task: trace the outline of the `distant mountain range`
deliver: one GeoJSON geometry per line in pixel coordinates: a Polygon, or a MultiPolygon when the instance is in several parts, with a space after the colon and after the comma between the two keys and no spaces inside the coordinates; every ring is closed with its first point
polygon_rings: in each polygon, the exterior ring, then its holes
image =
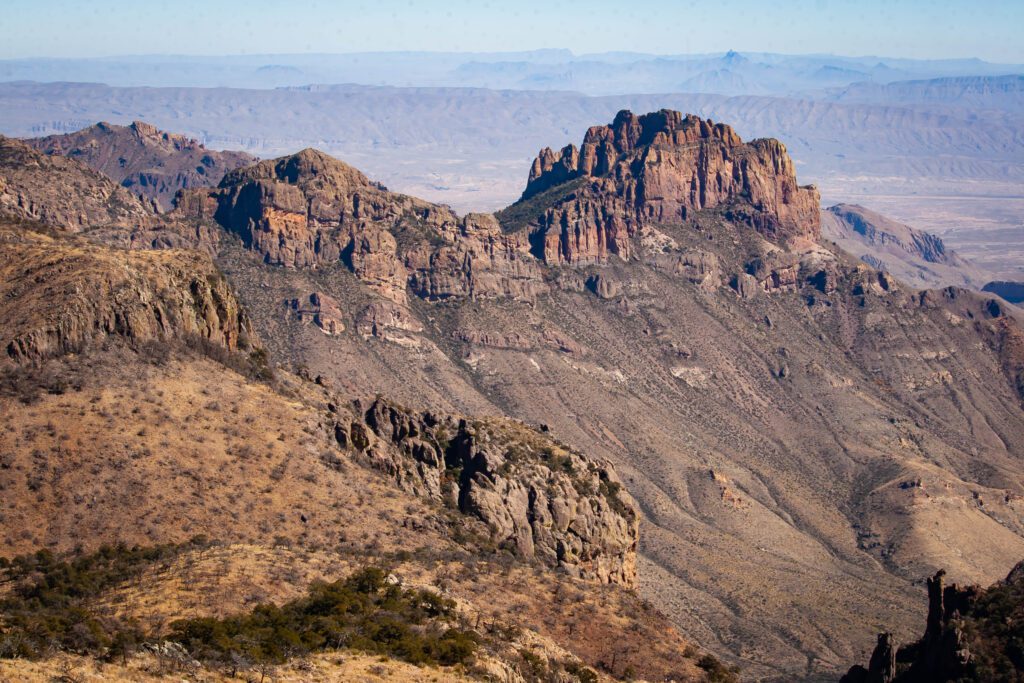
{"type": "MultiPolygon", "coordinates": [[[[181,131],[212,149],[235,149],[266,158],[314,146],[346,159],[391,188],[450,205],[459,210],[493,210],[511,202],[521,192],[526,164],[545,145],[563,146],[594,120],[608,120],[621,108],[647,111],[667,107],[731,123],[743,137],[775,136],[784,142],[796,163],[801,181],[818,184],[826,201],[857,203],[878,208],[873,197],[880,194],[1024,196],[1024,114],[1000,108],[1008,99],[1001,91],[973,95],[975,108],[852,102],[771,97],[682,94],[591,96],[563,92],[503,91],[469,88],[404,88],[346,85],[318,85],[268,90],[221,88],[146,88],[64,83],[0,83],[0,134],[23,137],[69,133],[102,121],[126,125],[141,119],[166,130],[181,131]]],[[[903,215],[904,221],[937,233],[963,222],[945,219],[928,223],[903,215]]],[[[987,209],[974,201],[971,211],[987,209]]]]}
{"type": "Polygon", "coordinates": [[[970,76],[999,76],[1024,72],[1024,65],[996,64],[975,59],[933,60],[735,52],[687,55],[661,55],[615,52],[576,55],[567,50],[543,50],[524,52],[483,53],[402,52],[333,54],[253,55],[203,57],[170,55],[130,56],[88,59],[25,59],[0,61],[0,80],[100,82],[120,86],[270,88],[321,83],[351,83],[398,86],[471,87],[506,89],[569,90],[594,95],[667,92],[699,92],[732,95],[806,95],[860,83],[887,84],[895,81],[970,76]]]}

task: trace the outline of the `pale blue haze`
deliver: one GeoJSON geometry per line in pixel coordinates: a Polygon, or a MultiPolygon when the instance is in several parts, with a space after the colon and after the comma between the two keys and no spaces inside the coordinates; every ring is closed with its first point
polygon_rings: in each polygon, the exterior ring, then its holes
{"type": "Polygon", "coordinates": [[[0,58],[45,57],[89,57],[134,54],[180,54],[327,53],[412,50],[447,51],[508,51],[558,47],[580,53],[622,50],[664,54],[723,52],[730,49],[796,54],[823,53],[922,58],[978,57],[993,62],[1024,63],[1024,0],[891,0],[771,2],[748,0],[681,2],[642,0],[525,0],[506,2],[404,0],[368,2],[303,2],[182,0],[177,2],[136,2],[45,0],[4,0],[0,5],[0,58]]]}

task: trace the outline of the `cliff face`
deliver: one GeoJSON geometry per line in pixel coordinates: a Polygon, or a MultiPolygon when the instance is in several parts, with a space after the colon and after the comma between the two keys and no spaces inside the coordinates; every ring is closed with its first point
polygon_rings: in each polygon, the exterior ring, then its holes
{"type": "Polygon", "coordinates": [[[246,246],[260,254],[266,263],[291,268],[312,268],[341,261],[377,294],[398,303],[405,303],[407,284],[415,294],[427,299],[503,297],[533,299],[545,289],[538,265],[529,253],[529,244],[524,237],[504,235],[491,216],[471,214],[460,219],[447,208],[386,190],[350,166],[312,149],[292,156],[263,162],[227,174],[216,190],[183,194],[173,218],[212,219],[241,237],[246,246]]]}
{"type": "Polygon", "coordinates": [[[103,122],[72,133],[25,140],[27,144],[48,155],[58,155],[72,158],[105,175],[146,200],[155,201],[162,210],[171,210],[176,192],[184,189],[216,186],[226,172],[256,162],[255,158],[243,152],[210,150],[196,140],[178,134],[165,132],[147,123],[136,121],[125,127],[103,122]]]}
{"type": "Polygon", "coordinates": [[[50,237],[17,225],[3,224],[0,228],[0,342],[4,360],[17,363],[32,362],[66,353],[76,353],[110,336],[122,338],[133,345],[156,339],[198,337],[231,351],[251,349],[256,337],[230,287],[208,256],[195,252],[170,251],[127,251],[112,249],[64,237],[50,237]]]}
{"type": "Polygon", "coordinates": [[[351,422],[339,422],[334,429],[339,443],[364,455],[372,465],[389,474],[406,491],[447,504],[484,522],[490,530],[490,541],[520,557],[561,569],[575,576],[629,586],[635,585],[639,519],[637,508],[609,464],[597,462],[559,444],[523,424],[507,419],[468,419],[428,412],[416,413],[379,398],[368,406],[356,403],[351,422]]]}
{"type": "Polygon", "coordinates": [[[549,263],[585,264],[605,261],[611,253],[629,259],[631,241],[647,225],[684,221],[696,211],[721,206],[741,198],[750,208],[735,215],[770,240],[783,241],[795,238],[818,239],[820,232],[817,190],[797,185],[794,167],[783,144],[770,138],[744,143],[728,126],[667,110],[639,116],[625,110],[619,113],[611,125],[591,127],[579,149],[572,144],[558,152],[544,148],[533,164],[521,205],[543,193],[555,194],[562,185],[566,194],[535,218],[535,253],[549,263]]]}
{"type": "Polygon", "coordinates": [[[840,683],[943,683],[949,681],[972,681],[1017,680],[1024,671],[1024,661],[1020,648],[1022,610],[1024,610],[1024,562],[1014,567],[1006,579],[987,589],[976,586],[946,585],[945,572],[940,571],[927,581],[928,607],[925,632],[921,640],[899,647],[890,633],[881,633],[867,668],[856,664],[842,679],[840,683]]]}
{"type": "Polygon", "coordinates": [[[44,155],[20,141],[0,136],[0,214],[44,223],[51,226],[73,231],[93,226],[135,227],[151,224],[155,218],[153,208],[102,174],[73,159],[44,155]]]}

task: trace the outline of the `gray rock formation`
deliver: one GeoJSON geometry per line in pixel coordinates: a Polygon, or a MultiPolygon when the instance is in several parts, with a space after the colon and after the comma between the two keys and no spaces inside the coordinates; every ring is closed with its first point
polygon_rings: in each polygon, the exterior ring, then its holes
{"type": "Polygon", "coordinates": [[[339,422],[334,431],[340,444],[357,452],[394,479],[403,489],[444,503],[483,521],[490,531],[491,541],[525,559],[534,560],[584,578],[630,586],[635,584],[639,517],[635,505],[609,464],[596,462],[559,444],[532,428],[509,419],[467,419],[427,412],[415,413],[380,398],[367,406],[357,403],[350,423],[339,422]]]}

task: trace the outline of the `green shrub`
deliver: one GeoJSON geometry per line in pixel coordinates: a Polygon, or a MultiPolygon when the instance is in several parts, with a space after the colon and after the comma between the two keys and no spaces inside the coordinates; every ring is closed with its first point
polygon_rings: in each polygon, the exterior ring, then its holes
{"type": "Polygon", "coordinates": [[[230,660],[235,654],[257,662],[280,662],[300,654],[345,647],[397,658],[416,664],[436,664],[451,665],[465,662],[471,658],[478,644],[476,634],[450,627],[455,618],[453,601],[426,590],[406,589],[388,580],[387,571],[370,566],[341,581],[313,583],[306,597],[279,606],[260,605],[247,614],[220,619],[209,618],[185,620],[173,623],[170,639],[185,644],[197,658],[208,660],[230,660]]]}
{"type": "Polygon", "coordinates": [[[101,618],[89,609],[89,601],[142,572],[154,563],[169,560],[183,550],[206,546],[208,541],[198,538],[185,544],[168,544],[151,547],[129,546],[122,544],[102,546],[94,553],[63,560],[47,549],[1,562],[3,580],[13,583],[13,589],[0,602],[0,657],[40,658],[54,648],[78,653],[123,655],[140,640],[140,633],[133,623],[111,618],[101,618]]]}

